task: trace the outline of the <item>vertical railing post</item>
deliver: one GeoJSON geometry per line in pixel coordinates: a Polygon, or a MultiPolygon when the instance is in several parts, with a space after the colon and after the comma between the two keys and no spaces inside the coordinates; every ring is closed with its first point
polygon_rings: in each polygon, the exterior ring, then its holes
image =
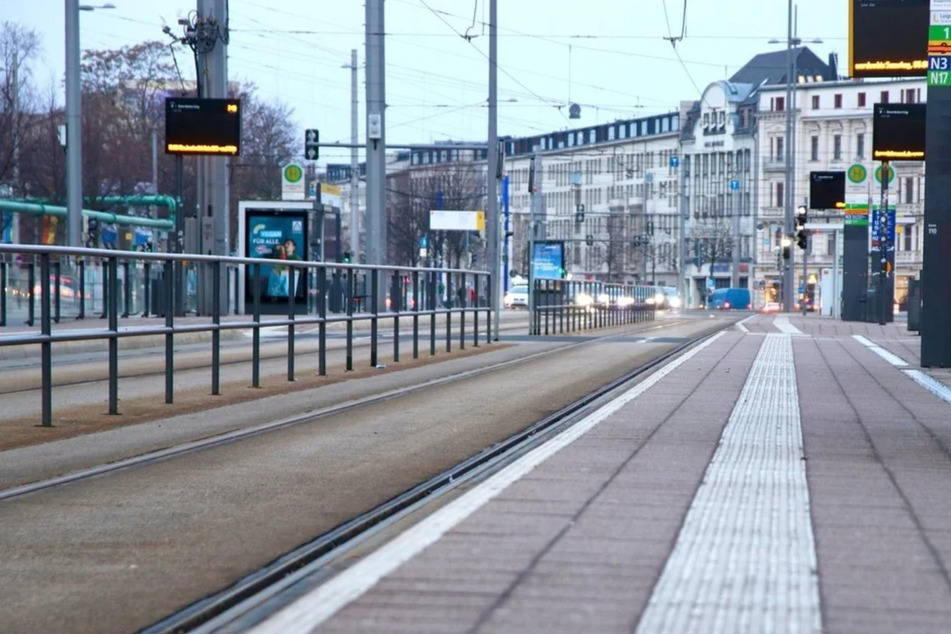
{"type": "Polygon", "coordinates": [[[77,319],[81,320],[85,318],[85,303],[87,295],[85,280],[85,258],[79,258],[77,264],[79,272],[79,310],[77,319]]]}
{"type": "Polygon", "coordinates": [[[53,296],[53,323],[60,323],[61,313],[61,263],[57,261],[52,263],[52,268],[53,272],[55,292],[53,296]]]}
{"type": "Polygon", "coordinates": [[[460,276],[460,285],[459,290],[461,310],[460,317],[460,339],[459,346],[460,350],[465,350],[466,319],[466,314],[468,309],[469,297],[469,293],[466,286],[467,280],[467,274],[463,273],[460,276]]]}
{"type": "MultiPolygon", "coordinates": [[[[41,345],[41,365],[42,383],[41,387],[42,409],[42,427],[52,427],[52,351],[49,278],[50,274],[50,266],[49,253],[40,253],[41,279],[40,299],[41,305],[41,332],[45,338],[41,345]]],[[[34,285],[31,278],[31,294],[34,285]]]]}
{"type": "Polygon", "coordinates": [[[165,404],[172,404],[174,397],[174,337],[173,333],[174,325],[175,301],[176,286],[174,282],[175,270],[175,264],[173,260],[165,260],[163,267],[164,314],[166,331],[165,336],[165,404]]]}
{"type": "Polygon", "coordinates": [[[212,335],[212,395],[220,395],[220,335],[221,313],[221,282],[220,273],[221,263],[218,259],[212,263],[212,292],[213,296],[212,307],[212,322],[213,326],[212,335]]]}
{"type": "Polygon", "coordinates": [[[109,286],[108,299],[109,303],[108,312],[108,324],[110,333],[109,342],[109,415],[118,415],[118,279],[118,258],[112,255],[109,259],[109,286]]]}
{"type": "Polygon", "coordinates": [[[252,266],[252,318],[254,323],[252,335],[252,388],[260,388],[260,352],[261,290],[261,265],[255,262],[252,266]]]}
{"type": "Polygon", "coordinates": [[[370,358],[370,366],[375,368],[378,364],[378,336],[379,292],[379,278],[380,270],[374,267],[371,271],[371,290],[369,300],[372,308],[371,327],[370,358]]]}
{"type": "Polygon", "coordinates": [[[413,271],[413,315],[412,319],[413,327],[413,358],[416,359],[419,357],[419,322],[420,300],[419,269],[413,271]]]}
{"type": "Polygon", "coordinates": [[[295,381],[295,328],[294,323],[296,309],[295,304],[296,289],[295,278],[296,268],[292,266],[287,266],[288,284],[288,318],[289,322],[287,328],[287,380],[291,382],[295,381]]]}
{"type": "Polygon", "coordinates": [[[8,290],[7,275],[7,263],[4,261],[0,261],[0,327],[3,327],[7,325],[7,294],[8,290]]]}
{"type": "Polygon", "coordinates": [[[323,265],[317,268],[318,313],[321,320],[318,327],[319,356],[318,363],[318,375],[325,376],[327,372],[326,365],[327,357],[326,353],[327,331],[327,280],[326,269],[323,265]]]}
{"type": "Polygon", "coordinates": [[[429,294],[431,299],[430,322],[430,356],[436,356],[436,313],[439,301],[437,294],[437,276],[436,271],[429,271],[429,294]]]}
{"type": "Polygon", "coordinates": [[[344,299],[346,303],[345,309],[347,317],[346,324],[346,371],[353,371],[354,367],[353,362],[353,299],[355,291],[355,274],[356,270],[351,268],[346,270],[345,276],[347,289],[344,299]]]}
{"type": "Polygon", "coordinates": [[[28,318],[26,322],[27,325],[33,327],[35,320],[35,263],[32,262],[28,264],[28,295],[29,299],[28,306],[28,318]]]}

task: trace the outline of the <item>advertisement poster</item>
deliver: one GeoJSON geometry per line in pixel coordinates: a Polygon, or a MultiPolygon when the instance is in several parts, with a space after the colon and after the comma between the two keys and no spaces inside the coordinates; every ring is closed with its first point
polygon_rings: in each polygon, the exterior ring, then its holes
{"type": "MultiPolygon", "coordinates": [[[[305,259],[305,249],[307,242],[307,212],[275,212],[250,212],[247,217],[247,257],[260,258],[267,261],[267,266],[262,265],[258,282],[262,304],[279,302],[286,305],[291,285],[290,267],[281,263],[290,260],[299,261],[305,259]]],[[[306,282],[306,270],[297,266],[294,270],[295,299],[303,300],[305,296],[306,282]]],[[[247,302],[253,301],[254,270],[247,270],[247,302]]]]}

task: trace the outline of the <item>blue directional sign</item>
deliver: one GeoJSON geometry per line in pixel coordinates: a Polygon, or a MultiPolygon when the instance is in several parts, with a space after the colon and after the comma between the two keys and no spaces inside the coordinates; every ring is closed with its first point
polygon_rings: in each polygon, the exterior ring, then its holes
{"type": "Polygon", "coordinates": [[[740,188],[740,181],[737,179],[731,179],[729,182],[729,189],[732,191],[738,191],[740,188]]]}
{"type": "MultiPolygon", "coordinates": [[[[880,244],[881,226],[881,217],[880,206],[874,205],[872,210],[871,219],[869,225],[871,236],[872,248],[879,248],[880,244]]],[[[896,224],[895,217],[895,207],[889,204],[887,216],[885,216],[886,226],[886,235],[888,250],[894,250],[895,240],[895,228],[896,224]]]]}
{"type": "Polygon", "coordinates": [[[675,168],[679,166],[679,157],[677,156],[671,156],[669,159],[669,166],[675,168]]]}

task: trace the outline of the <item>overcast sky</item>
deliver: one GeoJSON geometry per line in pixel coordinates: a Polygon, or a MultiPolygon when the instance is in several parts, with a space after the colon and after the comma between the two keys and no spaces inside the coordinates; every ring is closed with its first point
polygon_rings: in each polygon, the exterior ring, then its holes
{"type": "MultiPolygon", "coordinates": [[[[784,44],[770,44],[769,39],[787,39],[787,0],[498,0],[499,31],[499,134],[521,136],[674,110],[681,100],[696,99],[707,84],[730,75],[756,54],[784,48],[784,44]],[[568,120],[567,103],[582,104],[582,119],[568,120]],[[665,37],[680,36],[686,14],[685,38],[674,49],[665,37]]],[[[358,50],[361,142],[364,128],[364,4],[362,0],[230,0],[229,72],[231,79],[255,83],[263,99],[284,101],[295,111],[290,125],[296,129],[319,128],[322,141],[350,141],[350,120],[350,49],[358,50]]],[[[387,133],[388,143],[420,143],[446,139],[476,141],[487,137],[488,18],[489,0],[385,0],[387,133]]],[[[111,50],[151,39],[169,41],[160,29],[167,23],[180,36],[178,21],[198,4],[172,0],[111,0],[116,8],[81,12],[81,47],[111,50]]],[[[64,0],[0,0],[0,19],[35,29],[41,36],[45,54],[34,74],[47,85],[61,86],[64,63],[64,0]]],[[[825,60],[830,52],[838,52],[840,72],[847,66],[848,1],[801,3],[798,32],[802,40],[822,39],[810,47],[825,60]]],[[[191,51],[178,46],[177,60],[187,80],[195,77],[191,51]]],[[[321,162],[349,162],[347,151],[321,149],[321,162]]]]}

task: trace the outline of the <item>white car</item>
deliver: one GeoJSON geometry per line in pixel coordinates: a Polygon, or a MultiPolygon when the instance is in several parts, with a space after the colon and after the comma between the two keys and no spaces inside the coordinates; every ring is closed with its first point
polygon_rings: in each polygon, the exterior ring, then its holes
{"type": "Polygon", "coordinates": [[[506,308],[528,308],[528,285],[516,285],[511,288],[505,294],[503,298],[503,306],[506,308]]]}

